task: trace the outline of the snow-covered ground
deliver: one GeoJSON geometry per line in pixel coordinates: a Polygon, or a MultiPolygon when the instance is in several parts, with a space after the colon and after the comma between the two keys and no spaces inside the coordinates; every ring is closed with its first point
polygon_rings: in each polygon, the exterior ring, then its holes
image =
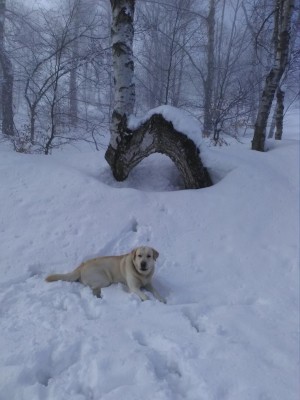
{"type": "Polygon", "coordinates": [[[299,141],[287,139],[280,142],[270,142],[268,153],[251,152],[247,143],[205,151],[205,160],[216,184],[211,188],[199,190],[180,190],[180,177],[169,159],[157,155],[152,156],[137,167],[126,182],[115,183],[101,152],[61,152],[49,157],[1,152],[0,165],[0,248],[1,260],[0,273],[0,400],[218,400],[297,400],[299,393],[299,271],[299,141]],[[154,300],[142,302],[119,284],[103,290],[103,299],[95,298],[89,289],[77,283],[57,282],[49,284],[43,280],[48,273],[70,271],[83,260],[98,255],[118,254],[129,251],[140,244],[152,245],[160,252],[154,283],[167,300],[167,305],[154,300]]]}

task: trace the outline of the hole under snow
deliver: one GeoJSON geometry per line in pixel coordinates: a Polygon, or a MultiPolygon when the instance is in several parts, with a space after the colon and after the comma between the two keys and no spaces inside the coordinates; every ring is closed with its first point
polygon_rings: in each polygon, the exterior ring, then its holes
{"type": "Polygon", "coordinates": [[[123,182],[119,182],[115,181],[109,168],[103,173],[100,179],[104,183],[110,186],[121,188],[132,188],[144,191],[175,191],[184,189],[184,184],[180,173],[175,165],[170,158],[162,154],[156,153],[146,158],[135,167],[130,173],[127,179],[123,182]]]}

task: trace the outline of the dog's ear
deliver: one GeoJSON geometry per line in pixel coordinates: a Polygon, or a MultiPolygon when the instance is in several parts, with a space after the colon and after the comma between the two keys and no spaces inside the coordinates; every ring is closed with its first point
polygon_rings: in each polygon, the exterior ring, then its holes
{"type": "Polygon", "coordinates": [[[153,248],[152,247],[153,253],[153,257],[155,261],[159,256],[159,252],[153,248]]]}
{"type": "Polygon", "coordinates": [[[136,254],[137,248],[136,248],[132,250],[130,254],[131,254],[132,261],[134,261],[136,254]]]}

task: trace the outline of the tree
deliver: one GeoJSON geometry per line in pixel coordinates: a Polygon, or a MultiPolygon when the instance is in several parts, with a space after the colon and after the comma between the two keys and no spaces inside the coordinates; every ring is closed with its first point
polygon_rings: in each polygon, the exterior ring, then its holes
{"type": "Polygon", "coordinates": [[[252,142],[252,150],[264,151],[267,124],[272,104],[276,91],[277,90],[288,63],[289,55],[290,33],[292,16],[294,8],[294,0],[275,0],[275,3],[274,16],[275,14],[273,39],[274,43],[274,58],[273,65],[266,78],[263,90],[261,95],[259,108],[255,124],[254,134],[252,142]]]}
{"type": "Polygon", "coordinates": [[[143,123],[135,129],[129,129],[128,118],[133,112],[135,99],[134,68],[132,45],[134,35],[133,24],[135,0],[111,0],[113,18],[112,23],[112,52],[114,72],[115,94],[115,106],[112,114],[111,125],[111,136],[110,143],[105,156],[107,161],[111,167],[114,177],[118,180],[125,180],[132,169],[146,157],[156,152],[165,154],[169,156],[181,172],[186,188],[198,188],[210,186],[211,180],[200,158],[199,150],[193,141],[173,127],[172,123],[165,120],[161,113],[154,113],[143,123]]]}
{"type": "MultiPolygon", "coordinates": [[[[81,0],[73,0],[61,5],[60,13],[57,9],[43,10],[36,10],[30,14],[26,9],[15,11],[17,28],[12,46],[16,44],[14,60],[19,74],[18,81],[23,89],[30,122],[25,124],[21,135],[23,140],[30,141],[30,148],[34,147],[34,151],[44,151],[47,155],[52,148],[79,138],[89,141],[87,137],[87,124],[92,124],[93,119],[83,113],[84,102],[82,88],[85,84],[85,77],[81,74],[83,67],[91,61],[96,51],[90,47],[90,43],[93,37],[92,33],[96,26],[96,12],[89,16],[80,9],[81,0]],[[77,101],[82,100],[79,108],[77,101]],[[78,131],[74,129],[75,125],[79,127],[78,131]],[[22,35],[17,34],[22,28],[22,35]]],[[[25,108],[23,103],[21,108],[25,108]]]]}
{"type": "Polygon", "coordinates": [[[5,21],[6,4],[6,0],[0,0],[0,65],[3,78],[2,83],[1,93],[2,97],[1,101],[2,107],[2,130],[3,134],[10,136],[14,136],[13,106],[13,80],[14,80],[12,64],[5,48],[5,29],[4,25],[5,21]]]}
{"type": "MultiPolygon", "coordinates": [[[[70,73],[69,90],[70,124],[76,128],[77,123],[78,113],[78,101],[77,84],[78,86],[77,79],[78,59],[78,55],[79,47],[78,40],[75,39],[72,44],[72,67],[70,73]]],[[[74,5],[73,13],[75,14],[74,20],[71,22],[74,26],[74,36],[77,37],[79,36],[79,25],[80,13],[82,6],[81,0],[77,0],[74,5]]]]}
{"type": "Polygon", "coordinates": [[[208,40],[207,45],[207,72],[206,77],[203,78],[204,94],[204,114],[203,131],[203,135],[208,137],[214,132],[213,125],[213,112],[212,107],[213,85],[215,73],[215,58],[214,54],[215,42],[215,4],[215,0],[210,0],[209,5],[209,10],[208,15],[206,19],[207,27],[207,36],[208,40]]]}

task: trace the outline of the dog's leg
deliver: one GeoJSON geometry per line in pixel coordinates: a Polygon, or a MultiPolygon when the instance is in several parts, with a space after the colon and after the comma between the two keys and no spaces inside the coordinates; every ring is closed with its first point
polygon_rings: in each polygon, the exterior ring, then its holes
{"type": "Polygon", "coordinates": [[[149,291],[153,294],[156,299],[163,303],[166,303],[166,301],[158,292],[153,286],[151,283],[150,283],[145,286],[145,289],[149,291]]]}
{"type": "Polygon", "coordinates": [[[139,282],[134,279],[129,280],[131,281],[127,281],[127,284],[129,289],[131,293],[134,293],[143,301],[149,300],[148,296],[140,290],[139,282]]]}
{"type": "Polygon", "coordinates": [[[137,288],[133,288],[131,289],[129,288],[132,293],[134,293],[143,301],[149,300],[149,297],[139,289],[137,288]]]}
{"type": "Polygon", "coordinates": [[[98,288],[94,288],[92,289],[93,295],[94,295],[98,298],[99,298],[103,297],[101,295],[101,287],[96,287],[98,288]]]}

